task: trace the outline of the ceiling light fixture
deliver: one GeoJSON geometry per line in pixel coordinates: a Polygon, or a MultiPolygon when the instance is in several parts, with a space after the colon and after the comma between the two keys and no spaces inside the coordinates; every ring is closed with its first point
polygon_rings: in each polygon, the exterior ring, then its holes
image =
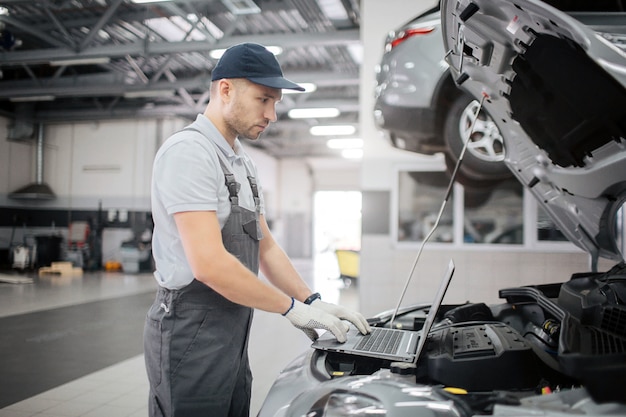
{"type": "Polygon", "coordinates": [[[76,58],[53,60],[48,63],[52,66],[64,66],[81,65],[85,65],[106,64],[110,62],[110,57],[87,57],[85,58],[76,58]]]}
{"type": "Polygon", "coordinates": [[[220,59],[221,57],[224,53],[226,49],[224,48],[220,48],[222,49],[214,49],[210,51],[209,52],[209,56],[214,59],[220,59]]]}
{"type": "Polygon", "coordinates": [[[336,117],[340,115],[339,109],[335,108],[296,108],[288,111],[288,117],[293,119],[310,118],[332,118],[336,117]]]}
{"type": "Polygon", "coordinates": [[[266,46],[266,49],[273,53],[276,56],[282,54],[284,50],[282,47],[278,46],[266,46]]]}
{"type": "Polygon", "coordinates": [[[346,159],[361,159],[363,156],[363,150],[361,149],[343,149],[341,153],[342,157],[346,159]]]}
{"type": "Polygon", "coordinates": [[[327,142],[327,147],[334,149],[359,149],[363,147],[363,139],[359,138],[340,138],[342,139],[336,138],[338,139],[329,139],[327,142]]]}
{"type": "Polygon", "coordinates": [[[174,90],[138,90],[134,91],[130,91],[124,92],[123,96],[126,98],[151,98],[166,97],[170,97],[175,94],[174,90]]]}
{"type": "Polygon", "coordinates": [[[304,91],[293,90],[289,89],[283,89],[283,94],[299,94],[308,93],[316,91],[317,87],[315,84],[311,83],[298,83],[300,86],[304,88],[304,91]]]}
{"type": "Polygon", "coordinates": [[[28,96],[14,97],[8,98],[12,102],[36,102],[51,101],[55,100],[55,96],[53,95],[39,95],[35,96],[28,96]]]}
{"type": "Polygon", "coordinates": [[[353,125],[316,125],[318,126],[313,126],[309,129],[309,133],[314,136],[320,136],[351,135],[356,132],[356,127],[353,125]]]}

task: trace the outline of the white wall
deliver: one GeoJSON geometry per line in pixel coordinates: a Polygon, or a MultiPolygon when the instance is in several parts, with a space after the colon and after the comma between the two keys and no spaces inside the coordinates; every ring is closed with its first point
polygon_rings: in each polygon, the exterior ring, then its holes
{"type": "MultiPolygon", "coordinates": [[[[15,142],[6,140],[6,135],[0,131],[0,161],[3,167],[0,176],[0,202],[6,206],[22,206],[42,208],[61,207],[71,209],[96,209],[101,201],[104,209],[115,207],[143,210],[149,209],[150,181],[152,161],[159,144],[160,137],[173,131],[174,120],[167,123],[151,121],[118,120],[109,122],[79,123],[44,126],[44,159],[43,180],[50,185],[57,196],[56,200],[31,202],[9,200],[6,195],[10,192],[35,180],[36,145],[34,140],[15,142]],[[156,132],[168,128],[170,132],[156,132]]],[[[0,129],[7,123],[6,119],[1,119],[0,129]]]]}
{"type": "Polygon", "coordinates": [[[56,147],[55,151],[50,152],[48,170],[52,175],[49,183],[59,196],[67,196],[71,208],[81,208],[94,207],[94,201],[102,201],[104,208],[115,207],[124,207],[128,209],[149,209],[150,179],[152,161],[157,148],[155,128],[157,124],[152,121],[125,121],[89,123],[47,127],[46,143],[56,147]]]}

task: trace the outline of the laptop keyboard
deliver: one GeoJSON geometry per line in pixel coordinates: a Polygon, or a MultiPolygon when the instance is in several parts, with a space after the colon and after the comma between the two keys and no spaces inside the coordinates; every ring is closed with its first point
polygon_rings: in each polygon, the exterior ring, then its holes
{"type": "Polygon", "coordinates": [[[382,329],[373,327],[370,334],[363,336],[362,340],[357,344],[356,349],[362,351],[382,353],[395,353],[401,340],[402,335],[401,331],[386,328],[382,329]]]}

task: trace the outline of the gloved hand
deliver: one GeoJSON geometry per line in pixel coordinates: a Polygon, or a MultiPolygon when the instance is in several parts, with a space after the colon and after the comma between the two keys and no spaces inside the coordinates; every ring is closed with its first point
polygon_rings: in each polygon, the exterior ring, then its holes
{"type": "Polygon", "coordinates": [[[363,315],[359,313],[338,305],[324,302],[318,298],[310,304],[313,307],[322,310],[339,318],[350,321],[362,334],[367,334],[371,332],[371,328],[363,315]]]}
{"type": "Polygon", "coordinates": [[[324,329],[332,332],[339,342],[344,343],[347,339],[346,334],[349,328],[348,324],[344,322],[339,318],[324,311],[310,306],[294,299],[294,306],[284,315],[295,327],[301,329],[313,342],[319,337],[315,329],[324,329]]]}

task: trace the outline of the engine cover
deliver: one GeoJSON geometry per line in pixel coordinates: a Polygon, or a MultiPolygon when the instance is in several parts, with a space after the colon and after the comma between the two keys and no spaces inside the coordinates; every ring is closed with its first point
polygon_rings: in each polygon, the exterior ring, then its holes
{"type": "MultiPolygon", "coordinates": [[[[449,386],[463,388],[469,391],[476,391],[510,389],[527,389],[536,387],[541,379],[537,357],[528,343],[517,331],[503,323],[489,323],[477,324],[457,324],[431,332],[426,351],[419,368],[427,367],[427,379],[449,386]]],[[[417,377],[424,377],[422,370],[417,377]]]]}

